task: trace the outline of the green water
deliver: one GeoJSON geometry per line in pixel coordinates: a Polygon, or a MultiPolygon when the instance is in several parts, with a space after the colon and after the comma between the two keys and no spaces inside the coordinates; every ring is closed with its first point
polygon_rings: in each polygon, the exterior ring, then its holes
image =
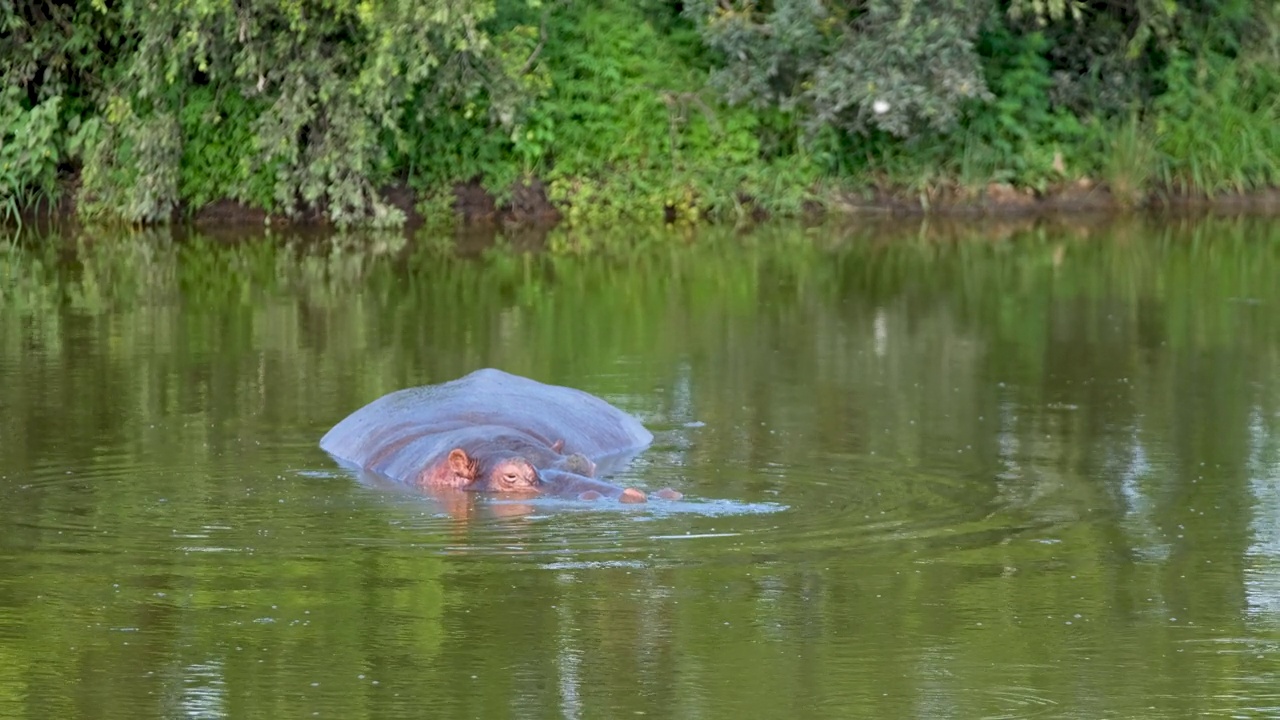
{"type": "Polygon", "coordinates": [[[983,718],[1276,717],[1280,698],[1280,220],[1220,219],[944,228],[783,228],[673,236],[551,238],[555,253],[529,253],[521,240],[494,251],[468,241],[462,257],[433,237],[225,238],[61,233],[0,246],[0,718],[983,718]],[[453,508],[343,473],[315,444],[345,414],[387,391],[455,378],[485,365],[590,391],[641,417],[658,438],[619,481],[685,492],[685,502],[644,506],[493,502],[453,508]]]}

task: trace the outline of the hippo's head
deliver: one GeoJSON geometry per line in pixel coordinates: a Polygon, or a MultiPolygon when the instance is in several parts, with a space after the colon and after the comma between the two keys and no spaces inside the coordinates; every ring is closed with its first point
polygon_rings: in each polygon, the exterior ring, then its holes
{"type": "Polygon", "coordinates": [[[463,448],[454,448],[449,454],[443,470],[448,477],[441,484],[479,492],[528,495],[540,492],[542,481],[535,467],[521,456],[497,452],[468,454],[463,448]]]}
{"type": "Polygon", "coordinates": [[[446,456],[423,471],[418,481],[421,486],[429,488],[450,488],[501,495],[527,497],[537,495],[585,500],[609,498],[625,503],[646,502],[646,493],[634,488],[625,488],[593,477],[597,469],[595,463],[582,454],[560,455],[563,445],[545,446],[518,436],[489,435],[484,437],[468,438],[451,449],[446,456]]]}

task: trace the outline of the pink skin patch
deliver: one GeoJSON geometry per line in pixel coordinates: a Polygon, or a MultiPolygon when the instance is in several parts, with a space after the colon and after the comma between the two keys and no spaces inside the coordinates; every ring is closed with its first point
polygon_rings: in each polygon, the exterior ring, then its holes
{"type": "Polygon", "coordinates": [[[655,492],[653,496],[663,500],[674,501],[682,498],[683,494],[671,488],[665,488],[655,492]]]}
{"type": "Polygon", "coordinates": [[[579,494],[578,499],[582,501],[594,501],[599,500],[604,496],[597,491],[589,490],[579,494]]]}
{"type": "Polygon", "coordinates": [[[618,500],[623,503],[642,503],[647,502],[647,496],[641,491],[634,488],[625,488],[618,500]]]}

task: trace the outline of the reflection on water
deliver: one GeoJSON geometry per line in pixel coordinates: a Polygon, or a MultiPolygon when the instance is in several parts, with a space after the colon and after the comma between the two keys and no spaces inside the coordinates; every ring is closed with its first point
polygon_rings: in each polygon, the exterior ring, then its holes
{"type": "Polygon", "coordinates": [[[1280,710],[1280,568],[1279,315],[1280,223],[1259,218],[1191,222],[949,227],[704,231],[699,238],[560,236],[555,255],[492,250],[457,258],[436,239],[333,237],[309,244],[267,239],[51,236],[0,251],[0,717],[685,717],[1181,717],[1200,714],[1273,715],[1280,710]],[[474,498],[444,503],[340,469],[316,445],[323,432],[353,409],[393,389],[452,379],[485,365],[584,389],[643,418],[658,439],[615,479],[626,485],[679,488],[686,499],[641,506],[474,498]]]}

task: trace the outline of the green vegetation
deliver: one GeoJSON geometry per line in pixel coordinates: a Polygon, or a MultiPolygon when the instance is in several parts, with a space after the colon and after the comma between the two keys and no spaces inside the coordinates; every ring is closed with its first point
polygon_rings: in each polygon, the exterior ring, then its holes
{"type": "Polygon", "coordinates": [[[1276,188],[1280,164],[1280,11],[1264,0],[1082,2],[1013,0],[773,0],[602,0],[488,0],[191,1],[182,3],[10,0],[0,8],[0,216],[74,189],[81,216],[159,222],[223,199],[281,215],[317,214],[338,225],[395,226],[405,218],[382,191],[392,185],[408,186],[428,218],[448,217],[454,187],[473,183],[516,212],[547,199],[572,224],[799,213],[808,202],[827,206],[852,193],[877,189],[909,197],[976,197],[994,182],[1039,195],[1070,187],[1106,187],[1121,204],[1140,204],[1157,194],[1214,195],[1276,188]]]}

